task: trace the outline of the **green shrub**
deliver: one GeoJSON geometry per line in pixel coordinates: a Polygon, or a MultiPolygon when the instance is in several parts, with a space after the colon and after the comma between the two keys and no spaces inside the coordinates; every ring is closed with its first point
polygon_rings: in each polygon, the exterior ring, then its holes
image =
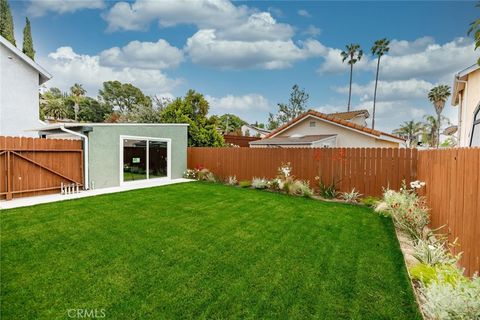
{"type": "Polygon", "coordinates": [[[247,188],[251,187],[251,182],[248,180],[244,180],[240,181],[238,185],[242,188],[247,188]]]}
{"type": "Polygon", "coordinates": [[[337,194],[336,184],[335,179],[329,184],[324,184],[320,177],[319,180],[319,195],[324,198],[327,199],[331,199],[336,198],[337,194]]]}
{"type": "Polygon", "coordinates": [[[351,191],[352,192],[342,192],[340,196],[341,199],[349,203],[356,203],[358,202],[358,198],[362,195],[360,193],[353,188],[351,191]]]}
{"type": "Polygon", "coordinates": [[[448,283],[453,285],[461,281],[465,281],[466,279],[458,268],[453,265],[449,264],[436,265],[432,265],[421,263],[410,268],[410,272],[412,279],[417,280],[421,282],[426,286],[427,286],[435,282],[436,283],[442,282],[443,283],[448,283]]]}
{"type": "Polygon", "coordinates": [[[269,182],[268,180],[264,178],[260,178],[254,177],[252,180],[251,184],[252,188],[257,189],[265,189],[269,187],[269,182]]]}
{"type": "Polygon", "coordinates": [[[438,240],[432,236],[427,239],[428,240],[420,239],[414,244],[414,251],[413,256],[422,263],[431,265],[444,264],[455,264],[459,259],[462,255],[453,256],[448,249],[448,240],[438,240]]]}
{"type": "Polygon", "coordinates": [[[199,170],[197,174],[197,178],[199,181],[216,182],[217,180],[214,174],[207,169],[204,168],[204,169],[199,170]]]}
{"type": "Polygon", "coordinates": [[[359,199],[359,202],[369,207],[375,207],[381,200],[381,199],[376,197],[370,196],[359,199]]]}
{"type": "Polygon", "coordinates": [[[470,319],[475,320],[480,319],[480,278],[474,275],[473,280],[463,281],[459,281],[455,283],[445,282],[433,282],[429,285],[422,285],[419,290],[421,295],[421,300],[423,301],[422,308],[427,319],[470,319]]]}

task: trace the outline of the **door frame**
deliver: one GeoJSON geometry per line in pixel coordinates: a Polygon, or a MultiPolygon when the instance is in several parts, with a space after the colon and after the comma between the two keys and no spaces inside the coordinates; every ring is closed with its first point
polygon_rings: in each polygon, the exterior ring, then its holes
{"type": "Polygon", "coordinates": [[[147,178],[143,180],[139,180],[135,182],[143,181],[147,181],[163,179],[166,180],[166,179],[171,180],[171,138],[163,138],[143,136],[124,135],[120,135],[119,140],[119,171],[120,185],[124,185],[134,181],[129,181],[125,182],[123,174],[124,160],[124,139],[139,140],[146,140],[146,174],[147,178]],[[161,141],[167,143],[167,177],[150,178],[149,175],[149,141],[161,141]]]}

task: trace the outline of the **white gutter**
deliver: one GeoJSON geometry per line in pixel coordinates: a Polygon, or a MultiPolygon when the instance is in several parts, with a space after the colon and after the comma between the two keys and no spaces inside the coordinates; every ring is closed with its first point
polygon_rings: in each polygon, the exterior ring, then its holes
{"type": "Polygon", "coordinates": [[[84,140],[84,187],[83,185],[84,190],[88,190],[89,188],[88,183],[89,185],[89,175],[88,154],[89,146],[88,142],[88,138],[86,135],[67,129],[63,125],[59,127],[60,130],[73,135],[80,137],[84,140]]]}
{"type": "Polygon", "coordinates": [[[459,104],[458,117],[458,139],[457,137],[458,143],[461,143],[462,129],[462,116],[463,100],[468,101],[468,82],[465,80],[460,80],[457,74],[456,82],[465,84],[464,93],[465,91],[465,99],[462,98],[464,98],[462,94],[460,94],[459,104]]]}

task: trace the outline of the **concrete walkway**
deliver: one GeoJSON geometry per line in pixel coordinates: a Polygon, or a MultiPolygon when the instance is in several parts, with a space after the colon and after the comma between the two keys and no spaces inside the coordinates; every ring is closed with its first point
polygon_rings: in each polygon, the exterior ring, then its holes
{"type": "Polygon", "coordinates": [[[93,196],[118,192],[139,189],[161,186],[180,183],[190,182],[194,180],[183,179],[154,179],[147,181],[136,181],[127,183],[123,186],[82,191],[80,193],[64,195],[58,194],[54,194],[31,197],[19,198],[8,201],[4,200],[0,201],[0,209],[7,209],[30,206],[39,204],[48,203],[66,200],[83,198],[93,196]]]}

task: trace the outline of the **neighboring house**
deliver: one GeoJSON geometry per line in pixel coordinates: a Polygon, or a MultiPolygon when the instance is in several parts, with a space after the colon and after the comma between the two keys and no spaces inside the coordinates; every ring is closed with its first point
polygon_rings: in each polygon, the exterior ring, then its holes
{"type": "Polygon", "coordinates": [[[38,136],[36,132],[26,131],[39,125],[39,86],[51,78],[51,75],[43,68],[26,55],[7,40],[0,36],[0,135],[17,136],[38,136]]]}
{"type": "Polygon", "coordinates": [[[258,137],[263,138],[270,133],[270,130],[265,129],[261,128],[252,125],[244,124],[246,125],[242,125],[241,130],[243,136],[258,137]]]}
{"type": "Polygon", "coordinates": [[[85,160],[84,170],[85,186],[92,189],[118,186],[128,184],[135,180],[164,179],[170,179],[181,178],[187,167],[187,134],[188,124],[144,124],[126,123],[122,124],[98,123],[55,123],[37,129],[41,137],[48,138],[79,138],[84,141],[83,145],[85,160]]]}
{"type": "Polygon", "coordinates": [[[406,141],[404,139],[394,135],[371,129],[353,122],[348,121],[341,118],[311,110],[305,113],[295,119],[272,132],[261,140],[250,142],[250,147],[392,147],[397,148],[406,141]]]}
{"type": "Polygon", "coordinates": [[[458,107],[458,133],[457,137],[459,147],[480,146],[480,66],[476,64],[457,73],[454,79],[452,101],[452,105],[458,107]]]}

